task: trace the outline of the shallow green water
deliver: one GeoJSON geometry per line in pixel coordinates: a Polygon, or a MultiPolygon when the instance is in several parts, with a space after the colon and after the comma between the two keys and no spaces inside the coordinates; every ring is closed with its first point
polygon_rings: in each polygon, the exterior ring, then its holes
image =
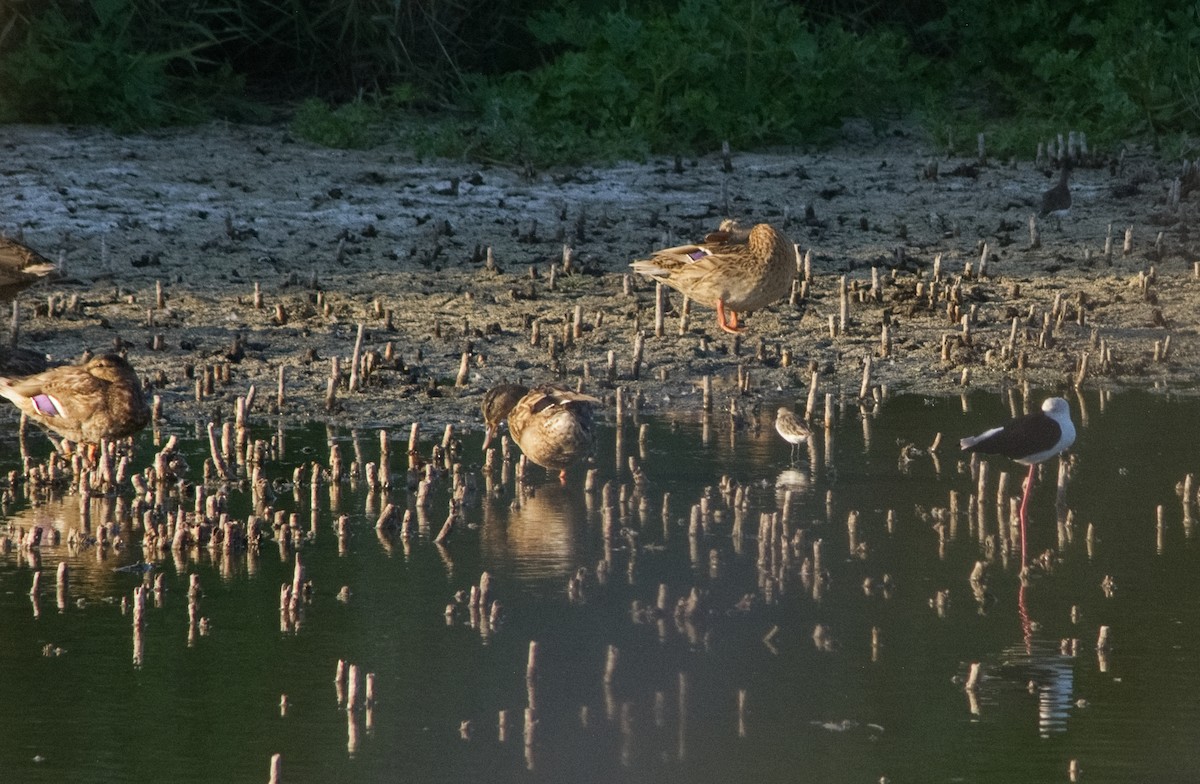
{"type": "MultiPolygon", "coordinates": [[[[788,473],[788,447],[769,427],[774,406],[737,431],[717,415],[704,438],[700,423],[649,418],[645,448],[639,449],[637,423],[625,424],[619,461],[611,422],[601,432],[597,463],[602,481],[631,482],[624,457],[637,456],[648,480],[646,508],[626,514],[610,547],[605,547],[599,499],[587,503],[578,471],[567,488],[532,467],[533,494],[514,509],[512,485],[466,506],[467,523],[441,548],[430,541],[446,516],[447,488],[435,493],[427,531],[410,541],[376,535],[363,484],[344,484],[334,512],[327,487],[319,494],[315,535],[301,551],[314,590],[297,630],[280,631],[280,585],[292,579],[293,555],[271,543],[225,560],[202,550],[157,562],[169,590],[148,611],[142,664],[133,664],[132,621],[120,604],[143,579],[114,569],[140,560],[140,532],[124,531],[130,546],[120,551],[42,544],[39,602],[31,603],[32,557],[16,549],[0,557],[0,780],[21,782],[266,781],[271,754],[281,753],[283,782],[502,781],[1013,782],[1065,781],[1075,759],[1085,781],[1189,780],[1200,777],[1199,568],[1174,484],[1200,467],[1200,401],[1091,392],[1070,402],[1080,431],[1066,500],[1076,524],[1053,569],[1020,591],[1014,559],[989,565],[985,599],[977,602],[967,578],[984,550],[966,515],[973,484],[955,442],[1010,415],[1010,402],[994,396],[953,399],[895,398],[864,418],[856,406],[839,410],[830,435],[788,473]],[[698,537],[688,536],[689,507],[724,474],[747,488],[741,541],[731,538],[734,514],[714,495],[718,518],[698,537]],[[788,523],[809,545],[759,556],[758,517],[782,505],[781,477],[794,489],[788,523]],[[462,607],[448,621],[443,612],[487,570],[503,609],[496,629],[474,628],[462,607]],[[375,674],[376,703],[369,715],[340,707],[333,678],[339,658],[375,674]],[[186,591],[190,574],[199,575],[208,635],[190,635],[186,591]],[[524,743],[529,641],[538,642],[534,736],[524,743]],[[800,563],[820,538],[826,577],[818,591],[805,582],[800,563]],[[961,493],[961,517],[940,536],[934,526],[952,491],[961,493]],[[900,461],[903,443],[927,447],[939,430],[946,436],[936,461],[924,453],[900,461]],[[71,567],[70,595],[59,609],[53,573],[62,559],[71,567]],[[677,621],[672,609],[695,587],[701,610],[677,621]],[[983,680],[971,695],[961,686],[971,661],[982,663],[983,680]],[[568,602],[567,579],[584,569],[583,601],[568,602]],[[630,608],[654,606],[662,584],[673,612],[660,616],[630,608]],[[1111,649],[1099,656],[1095,644],[1100,625],[1111,627],[1111,649]],[[332,521],[349,513],[350,536],[339,543],[332,521]],[[854,552],[845,520],[852,509],[860,514],[854,552]],[[609,645],[619,652],[611,680],[603,678],[609,645]],[[938,591],[950,592],[942,618],[932,605],[938,591]],[[498,739],[498,712],[508,711],[507,738],[498,739]],[[1162,536],[1155,530],[1157,504],[1165,506],[1162,536]],[[1097,538],[1089,552],[1084,533],[1090,522],[1097,538]],[[664,492],[672,494],[667,520],[660,511],[664,492]]],[[[331,434],[352,460],[353,434],[315,426],[288,432],[276,476],[289,478],[295,464],[326,457],[331,434]]],[[[1049,463],[1031,499],[1031,553],[1056,545],[1054,469],[1049,463]]],[[[38,505],[11,502],[7,520],[13,526],[78,527],[78,499],[38,505]]],[[[277,508],[300,512],[306,530],[314,519],[308,487],[279,495],[277,508]]],[[[207,442],[185,433],[192,477],[199,478],[207,442]]],[[[408,427],[394,428],[393,468],[401,468],[408,427]]],[[[18,467],[15,442],[0,441],[0,469],[18,467]]],[[[365,461],[379,454],[375,431],[357,435],[365,461]]],[[[990,472],[1011,471],[1010,489],[1018,490],[1020,468],[993,458],[990,472]]],[[[247,495],[236,489],[229,500],[234,517],[249,514],[247,495]]],[[[479,436],[463,442],[463,459],[479,468],[479,436]]],[[[995,534],[995,502],[987,499],[984,519],[995,534]]],[[[139,450],[147,460],[156,448],[147,432],[139,450]]]]}

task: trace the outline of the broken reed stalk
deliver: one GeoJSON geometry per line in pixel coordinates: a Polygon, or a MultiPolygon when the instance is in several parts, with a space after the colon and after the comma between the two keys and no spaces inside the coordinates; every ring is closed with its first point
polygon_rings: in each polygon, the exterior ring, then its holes
{"type": "Polygon", "coordinates": [[[619,660],[619,649],[614,645],[611,644],[607,646],[606,657],[603,679],[604,685],[611,685],[614,679],[617,665],[619,660]]]}
{"type": "Polygon", "coordinates": [[[449,538],[453,530],[456,517],[456,513],[452,501],[450,511],[439,532],[433,541],[437,544],[444,544],[449,538]]]}
{"type": "Polygon", "coordinates": [[[869,399],[871,381],[872,365],[872,358],[870,354],[864,355],[862,380],[860,388],[859,400],[864,401],[869,399]]]}
{"type": "Polygon", "coordinates": [[[359,391],[360,379],[360,373],[362,354],[362,348],[365,332],[365,324],[360,322],[357,326],[357,331],[356,338],[353,350],[349,382],[349,391],[354,392],[359,391]]]}
{"type": "Polygon", "coordinates": [[[65,609],[69,590],[69,568],[66,561],[61,561],[57,567],[56,582],[56,599],[58,608],[61,610],[65,609]]]}
{"type": "Polygon", "coordinates": [[[804,417],[806,422],[811,422],[814,414],[820,378],[819,370],[814,367],[812,370],[804,417]]]}
{"type": "Polygon", "coordinates": [[[1089,352],[1083,351],[1080,356],[1077,369],[1074,380],[1074,386],[1077,388],[1081,387],[1088,373],[1089,359],[1089,352]]]}
{"type": "Polygon", "coordinates": [[[231,478],[229,469],[218,443],[217,434],[217,427],[215,423],[210,421],[207,425],[207,429],[211,458],[218,477],[223,480],[227,480],[231,478]]]}
{"type": "Polygon", "coordinates": [[[655,303],[655,337],[659,338],[663,337],[665,328],[665,286],[660,282],[656,282],[655,303]]]}
{"type": "Polygon", "coordinates": [[[353,711],[357,709],[359,701],[360,682],[358,665],[352,663],[347,666],[347,686],[345,708],[348,711],[353,711]]]}
{"type": "Polygon", "coordinates": [[[332,375],[328,378],[324,404],[326,412],[331,412],[335,410],[336,406],[336,396],[337,378],[332,375]]]}
{"type": "MultiPolygon", "coordinates": [[[[390,447],[388,437],[388,433],[385,429],[381,429],[378,434],[380,449],[380,455],[377,470],[377,475],[380,486],[384,488],[390,488],[390,478],[391,474],[390,467],[390,447]]],[[[411,468],[413,458],[410,453],[410,466],[411,468]]],[[[410,449],[413,448],[412,443],[410,441],[410,449]]],[[[417,426],[414,422],[414,428],[417,426]]]]}
{"type": "Polygon", "coordinates": [[[845,334],[848,327],[849,319],[849,295],[847,279],[847,275],[841,275],[839,283],[839,307],[838,326],[839,334],[845,334]]]}
{"type": "Polygon", "coordinates": [[[461,388],[467,386],[469,375],[469,352],[464,351],[461,356],[460,365],[454,386],[461,388]]]}
{"type": "Polygon", "coordinates": [[[537,668],[538,664],[538,642],[531,640],[528,647],[526,670],[527,704],[530,710],[536,708],[535,689],[538,678],[537,668]]]}
{"type": "Polygon", "coordinates": [[[684,335],[688,330],[690,311],[690,298],[684,296],[679,315],[679,322],[678,335],[684,335]]]}

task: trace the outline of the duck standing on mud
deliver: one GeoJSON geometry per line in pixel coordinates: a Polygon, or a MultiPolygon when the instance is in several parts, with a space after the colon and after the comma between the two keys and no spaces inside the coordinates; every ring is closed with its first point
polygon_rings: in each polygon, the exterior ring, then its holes
{"type": "Polygon", "coordinates": [[[733,220],[725,220],[717,231],[707,235],[702,243],[684,245],[657,251],[648,259],[634,261],[631,265],[635,271],[674,288],[693,300],[715,307],[718,325],[724,332],[739,333],[738,312],[757,310],[789,295],[795,272],[794,247],[783,233],[766,223],[757,224],[747,231],[742,229],[733,220]]]}

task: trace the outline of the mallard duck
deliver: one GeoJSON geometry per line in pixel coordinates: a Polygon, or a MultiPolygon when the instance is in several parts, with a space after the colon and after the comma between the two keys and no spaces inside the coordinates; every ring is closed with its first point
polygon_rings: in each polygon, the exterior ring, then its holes
{"type": "Polygon", "coordinates": [[[718,327],[727,332],[738,333],[738,312],[762,308],[788,295],[795,271],[793,246],[786,236],[768,224],[759,223],[747,231],[740,229],[734,221],[724,221],[719,230],[707,235],[703,243],[680,246],[657,251],[648,259],[634,261],[631,265],[635,271],[672,287],[692,299],[716,307],[718,327]]]}
{"type": "Polygon", "coordinates": [[[487,430],[483,447],[485,451],[498,430],[500,422],[506,419],[513,439],[528,459],[545,468],[559,471],[560,480],[565,482],[566,468],[589,454],[593,445],[593,407],[602,403],[598,398],[547,384],[532,388],[506,383],[494,387],[485,394],[481,406],[487,430]]]}
{"type": "Polygon", "coordinates": [[[775,428],[781,437],[791,445],[791,460],[795,461],[797,447],[801,444],[806,443],[812,435],[812,431],[809,425],[801,419],[788,407],[779,407],[775,421],[775,428]]]}
{"type": "Polygon", "coordinates": [[[21,291],[39,281],[58,274],[58,265],[23,244],[0,234],[0,300],[11,300],[21,291]]]}
{"type": "Polygon", "coordinates": [[[110,353],[94,357],[82,364],[57,367],[23,378],[0,377],[0,395],[9,400],[26,415],[72,442],[95,445],[105,439],[116,439],[131,435],[144,427],[150,421],[151,413],[143,395],[140,379],[124,357],[110,353]]]}

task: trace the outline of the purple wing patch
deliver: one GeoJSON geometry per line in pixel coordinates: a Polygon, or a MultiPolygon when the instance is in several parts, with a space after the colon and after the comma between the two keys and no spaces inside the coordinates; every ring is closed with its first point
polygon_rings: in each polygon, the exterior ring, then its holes
{"type": "Polygon", "coordinates": [[[687,256],[694,261],[698,260],[707,256],[710,255],[707,251],[700,249],[693,251],[688,253],[687,256]]]}
{"type": "Polygon", "coordinates": [[[36,395],[32,398],[32,402],[36,411],[44,416],[53,417],[63,416],[62,412],[57,400],[50,395],[44,393],[36,395]]]}

